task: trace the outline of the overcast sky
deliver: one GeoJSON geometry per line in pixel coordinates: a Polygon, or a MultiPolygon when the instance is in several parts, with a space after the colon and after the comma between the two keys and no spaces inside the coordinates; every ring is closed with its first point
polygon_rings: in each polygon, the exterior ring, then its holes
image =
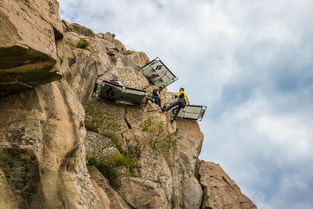
{"type": "Polygon", "coordinates": [[[130,49],[144,52],[152,59],[158,56],[180,79],[171,86],[169,90],[177,90],[180,86],[184,86],[192,103],[208,106],[205,119],[200,123],[205,136],[201,159],[218,162],[238,184],[244,193],[256,203],[259,209],[313,209],[313,58],[313,0],[199,0],[195,1],[178,0],[59,0],[61,17],[66,20],[84,25],[98,32],[111,32],[130,49]]]}

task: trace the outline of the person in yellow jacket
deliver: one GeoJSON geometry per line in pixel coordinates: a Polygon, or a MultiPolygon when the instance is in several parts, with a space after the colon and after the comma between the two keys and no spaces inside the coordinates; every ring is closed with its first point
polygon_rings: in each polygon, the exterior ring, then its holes
{"type": "Polygon", "coordinates": [[[177,106],[177,109],[173,118],[170,122],[174,122],[172,121],[176,120],[180,110],[185,107],[188,100],[187,97],[186,93],[184,92],[184,88],[180,88],[179,91],[179,93],[174,97],[178,98],[178,100],[168,106],[163,108],[162,111],[164,112],[168,111],[177,106]]]}

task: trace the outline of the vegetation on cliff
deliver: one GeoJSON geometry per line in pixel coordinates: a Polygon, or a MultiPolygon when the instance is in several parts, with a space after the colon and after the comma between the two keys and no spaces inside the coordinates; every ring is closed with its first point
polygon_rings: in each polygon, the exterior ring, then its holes
{"type": "Polygon", "coordinates": [[[90,43],[85,39],[82,38],[77,42],[76,47],[81,49],[90,50],[90,43]]]}
{"type": "MultiPolygon", "coordinates": [[[[86,116],[86,123],[85,125],[86,129],[99,134],[110,139],[113,143],[120,153],[108,156],[97,153],[91,152],[86,155],[88,165],[94,166],[109,180],[110,184],[114,187],[120,186],[121,182],[121,178],[123,175],[132,176],[139,176],[133,171],[137,164],[136,163],[135,158],[132,153],[124,151],[122,148],[121,139],[122,141],[120,134],[118,134],[121,130],[121,126],[113,115],[102,107],[101,103],[95,102],[90,102],[85,106],[86,116]]],[[[102,148],[105,149],[105,147],[102,148]]]]}
{"type": "Polygon", "coordinates": [[[141,127],[143,132],[147,134],[149,142],[149,144],[154,151],[158,152],[165,151],[169,151],[169,150],[172,146],[172,140],[176,135],[176,133],[168,133],[165,126],[164,122],[157,122],[151,117],[150,117],[145,121],[144,121],[141,127]]]}
{"type": "Polygon", "coordinates": [[[94,153],[88,153],[86,157],[88,165],[93,166],[94,166],[107,178],[111,186],[115,187],[116,188],[120,186],[121,184],[121,177],[125,174],[131,176],[135,176],[135,174],[131,172],[132,168],[137,165],[136,164],[133,159],[129,155],[121,154],[117,154],[110,156],[105,156],[97,155],[94,153]]]}

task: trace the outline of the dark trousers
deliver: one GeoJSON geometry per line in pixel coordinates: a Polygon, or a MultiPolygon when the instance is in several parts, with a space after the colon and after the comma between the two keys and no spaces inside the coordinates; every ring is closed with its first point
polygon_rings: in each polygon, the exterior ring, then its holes
{"type": "Polygon", "coordinates": [[[151,97],[154,99],[154,103],[160,106],[161,108],[161,101],[159,97],[155,96],[151,97]]]}
{"type": "Polygon", "coordinates": [[[165,108],[164,111],[168,111],[173,108],[177,106],[177,108],[174,115],[173,120],[176,120],[180,110],[186,106],[186,101],[184,99],[180,99],[176,101],[165,108]]]}

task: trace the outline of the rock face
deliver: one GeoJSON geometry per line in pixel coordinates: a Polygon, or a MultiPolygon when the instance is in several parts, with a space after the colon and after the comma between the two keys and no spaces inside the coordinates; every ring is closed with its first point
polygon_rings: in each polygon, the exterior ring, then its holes
{"type": "Polygon", "coordinates": [[[204,192],[203,201],[201,209],[222,209],[226,208],[239,209],[256,209],[256,207],[246,196],[241,193],[240,189],[233,180],[229,178],[229,177],[221,167],[217,164],[210,162],[201,161],[200,163],[199,170],[200,182],[204,192]]]}
{"type": "Polygon", "coordinates": [[[57,0],[38,0],[34,1],[30,0],[21,1],[3,0],[0,3],[0,90],[0,96],[32,88],[37,85],[57,80],[61,78],[56,65],[58,60],[56,50],[56,44],[63,36],[63,30],[58,11],[59,6],[57,0]]]}
{"type": "MultiPolygon", "coordinates": [[[[256,208],[251,201],[242,194],[234,182],[214,164],[199,163],[198,157],[203,140],[203,136],[197,122],[181,120],[170,124],[170,115],[163,113],[157,105],[151,103],[135,106],[122,103],[103,100],[93,95],[95,81],[108,80],[116,78],[126,86],[150,91],[154,88],[138,69],[150,61],[144,53],[127,50],[122,43],[114,38],[110,33],[96,34],[86,27],[59,20],[57,1],[32,0],[16,1],[2,0],[0,4],[0,19],[1,23],[0,38],[0,83],[1,91],[0,108],[0,209],[95,209],[99,208],[118,209],[183,209],[256,208]],[[85,39],[90,45],[87,50],[75,47],[80,39],[85,39]],[[118,186],[112,184],[113,171],[122,174],[118,186]],[[91,164],[91,158],[85,156],[96,156],[108,161],[91,164]],[[61,80],[53,81],[60,78],[60,74],[64,75],[61,80]],[[124,165],[116,168],[119,164],[124,165]]],[[[172,94],[164,89],[161,95],[163,104],[172,102],[172,94]]]]}
{"type": "Polygon", "coordinates": [[[0,167],[4,180],[9,186],[4,188],[8,194],[13,194],[14,203],[20,208],[101,208],[95,190],[92,186],[86,166],[84,144],[85,128],[83,127],[84,111],[79,101],[68,86],[66,82],[62,81],[44,85],[23,93],[2,98],[0,102],[0,140],[1,151],[0,158],[0,167]]]}

